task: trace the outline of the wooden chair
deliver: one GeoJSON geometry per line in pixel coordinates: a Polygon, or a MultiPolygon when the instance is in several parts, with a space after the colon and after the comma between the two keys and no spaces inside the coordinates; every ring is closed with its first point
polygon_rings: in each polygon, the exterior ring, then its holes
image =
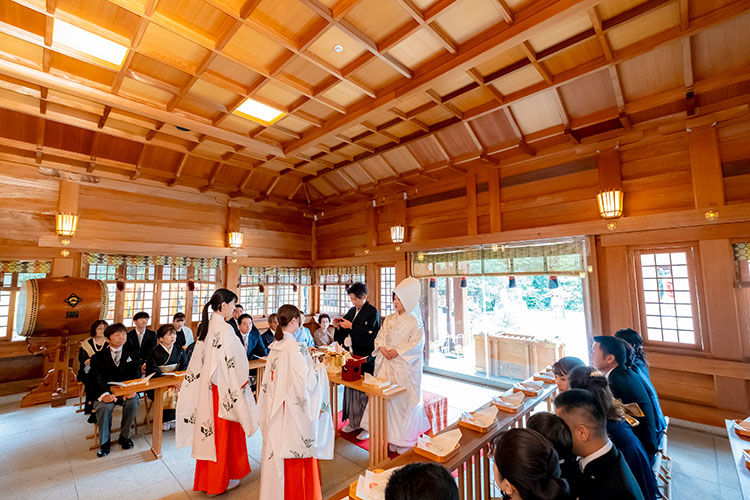
{"type": "Polygon", "coordinates": [[[668,442],[668,438],[667,434],[669,422],[669,417],[665,417],[667,426],[661,440],[659,448],[656,455],[656,461],[653,469],[657,479],[658,487],[665,500],[671,500],[671,480],[672,458],[668,456],[667,452],[668,442]]]}
{"type": "Polygon", "coordinates": [[[79,397],[77,406],[76,413],[79,413],[84,412],[84,405],[85,389],[84,385],[80,382],[78,382],[79,392],[79,397]]]}

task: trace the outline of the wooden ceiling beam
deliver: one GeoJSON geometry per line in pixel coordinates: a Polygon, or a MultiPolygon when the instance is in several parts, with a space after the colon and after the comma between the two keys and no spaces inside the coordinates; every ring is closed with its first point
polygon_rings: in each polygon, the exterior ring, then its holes
{"type": "Polygon", "coordinates": [[[609,43],[604,33],[602,23],[595,6],[592,6],[587,12],[595,32],[598,41],[602,49],[607,61],[612,61],[613,57],[612,51],[609,43]]]}
{"type": "Polygon", "coordinates": [[[426,93],[434,103],[438,105],[452,115],[461,120],[463,120],[463,113],[454,106],[448,102],[448,99],[444,99],[432,89],[428,89],[426,93]]]}
{"type": "Polygon", "coordinates": [[[425,29],[434,36],[437,41],[451,54],[455,54],[458,49],[457,44],[451,39],[449,35],[442,30],[435,22],[429,23],[425,19],[424,12],[421,11],[418,6],[414,4],[413,0],[395,0],[412,18],[420,26],[425,29]]]}
{"type": "Polygon", "coordinates": [[[372,133],[379,135],[383,137],[396,144],[400,144],[400,138],[386,131],[379,128],[380,127],[375,127],[367,123],[363,123],[362,126],[372,133]]]}
{"type": "Polygon", "coordinates": [[[287,199],[291,201],[303,186],[304,183],[300,181],[292,192],[288,195],[287,199]]]}
{"type": "Polygon", "coordinates": [[[391,108],[390,111],[392,112],[402,120],[410,123],[416,126],[425,132],[429,132],[429,126],[419,120],[415,118],[409,118],[406,113],[401,111],[396,108],[391,108]]]}
{"type": "Polygon", "coordinates": [[[100,140],[102,135],[101,131],[94,134],[94,139],[93,139],[89,157],[90,157],[90,162],[86,172],[90,173],[94,171],[96,167],[96,162],[100,140]]]}
{"type": "Polygon", "coordinates": [[[696,107],[694,91],[694,82],[693,61],[692,52],[691,37],[687,36],[682,40],[683,66],[683,76],[685,88],[685,95],[687,112],[688,116],[694,116],[696,107]]]}
{"type": "Polygon", "coordinates": [[[135,165],[135,169],[134,173],[130,176],[130,180],[135,180],[139,178],[141,174],[141,171],[145,157],[146,150],[148,146],[147,144],[143,144],[139,156],[135,165]]]}
{"type": "Polygon", "coordinates": [[[512,12],[508,6],[505,0],[493,0],[492,4],[500,13],[504,20],[508,25],[513,24],[514,21],[512,12]]]}
{"type": "Polygon", "coordinates": [[[358,147],[368,152],[373,153],[375,152],[375,149],[369,146],[367,146],[357,142],[351,138],[346,137],[342,134],[338,134],[334,137],[346,143],[358,147]]]}
{"type": "Polygon", "coordinates": [[[41,165],[43,157],[43,153],[44,143],[46,128],[46,120],[42,118],[38,118],[37,123],[36,143],[35,160],[37,165],[41,165]]]}
{"type": "Polygon", "coordinates": [[[503,95],[497,88],[490,84],[486,83],[484,78],[477,70],[472,68],[466,72],[479,86],[491,94],[498,104],[502,104],[505,100],[503,95]]]}
{"type": "Polygon", "coordinates": [[[521,44],[521,48],[528,59],[547,84],[551,85],[553,83],[551,75],[549,73],[538,60],[535,52],[528,41],[525,41],[521,44]]]}

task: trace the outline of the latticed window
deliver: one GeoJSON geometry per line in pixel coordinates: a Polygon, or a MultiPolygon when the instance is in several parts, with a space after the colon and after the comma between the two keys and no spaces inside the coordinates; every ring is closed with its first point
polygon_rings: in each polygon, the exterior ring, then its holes
{"type": "Polygon", "coordinates": [[[693,259],[695,250],[691,247],[682,247],[659,250],[642,250],[635,252],[636,276],[638,287],[642,334],[647,341],[652,342],[691,345],[699,345],[700,326],[693,259]]]}
{"type": "Polygon", "coordinates": [[[240,267],[239,286],[240,303],[244,306],[245,312],[254,316],[267,316],[276,312],[281,305],[288,304],[295,305],[305,312],[309,312],[312,273],[310,268],[275,268],[253,267],[240,267]]]}
{"type": "Polygon", "coordinates": [[[346,291],[347,285],[326,285],[321,291],[321,302],[320,311],[337,315],[343,315],[353,306],[346,291]]]}
{"type": "Polygon", "coordinates": [[[395,267],[382,266],[384,267],[380,267],[380,282],[379,280],[380,302],[379,307],[381,316],[384,317],[391,313],[395,312],[392,299],[392,293],[395,288],[395,267]]]}
{"type": "Polygon", "coordinates": [[[22,340],[17,330],[18,306],[18,297],[21,287],[25,281],[32,279],[45,278],[50,270],[51,266],[50,262],[14,262],[0,262],[0,339],[22,340]]]}

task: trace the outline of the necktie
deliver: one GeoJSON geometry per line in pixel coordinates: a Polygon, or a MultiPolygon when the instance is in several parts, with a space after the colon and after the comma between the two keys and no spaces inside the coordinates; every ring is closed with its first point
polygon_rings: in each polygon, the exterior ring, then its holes
{"type": "Polygon", "coordinates": [[[121,355],[121,353],[120,351],[116,351],[115,353],[114,360],[115,365],[119,367],[121,355]]]}

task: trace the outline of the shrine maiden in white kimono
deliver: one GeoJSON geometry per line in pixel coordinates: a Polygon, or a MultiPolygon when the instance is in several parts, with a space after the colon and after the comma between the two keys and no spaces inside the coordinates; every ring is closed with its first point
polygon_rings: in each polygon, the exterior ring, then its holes
{"type": "MultiPolygon", "coordinates": [[[[299,497],[293,492],[285,492],[284,459],[333,459],[335,437],[329,398],[329,382],[325,366],[313,360],[306,346],[297,342],[291,333],[284,332],[284,338],[271,343],[259,399],[260,424],[263,437],[261,472],[260,499],[279,500],[299,497]]],[[[317,477],[308,480],[319,481],[317,477]]]]}
{"type": "Polygon", "coordinates": [[[219,395],[219,418],[239,423],[247,437],[253,435],[259,426],[258,412],[249,382],[249,369],[247,357],[243,345],[238,339],[232,327],[226,323],[221,314],[213,312],[210,317],[207,334],[204,341],[197,341],[180,390],[176,411],[176,447],[192,446],[191,456],[198,460],[217,461],[214,435],[214,426],[212,385],[217,386],[219,395]]]}
{"type": "MultiPolygon", "coordinates": [[[[406,278],[393,290],[404,306],[405,313],[394,312],[386,317],[375,341],[375,367],[374,376],[405,387],[407,391],[387,402],[387,418],[388,442],[398,448],[409,448],[415,445],[419,436],[431,428],[425,413],[421,390],[421,380],[422,376],[424,332],[417,306],[420,293],[420,282],[414,278],[406,278]],[[396,350],[399,355],[390,361],[380,352],[380,347],[396,350]]],[[[362,419],[362,426],[369,426],[369,404],[362,419]]]]}

